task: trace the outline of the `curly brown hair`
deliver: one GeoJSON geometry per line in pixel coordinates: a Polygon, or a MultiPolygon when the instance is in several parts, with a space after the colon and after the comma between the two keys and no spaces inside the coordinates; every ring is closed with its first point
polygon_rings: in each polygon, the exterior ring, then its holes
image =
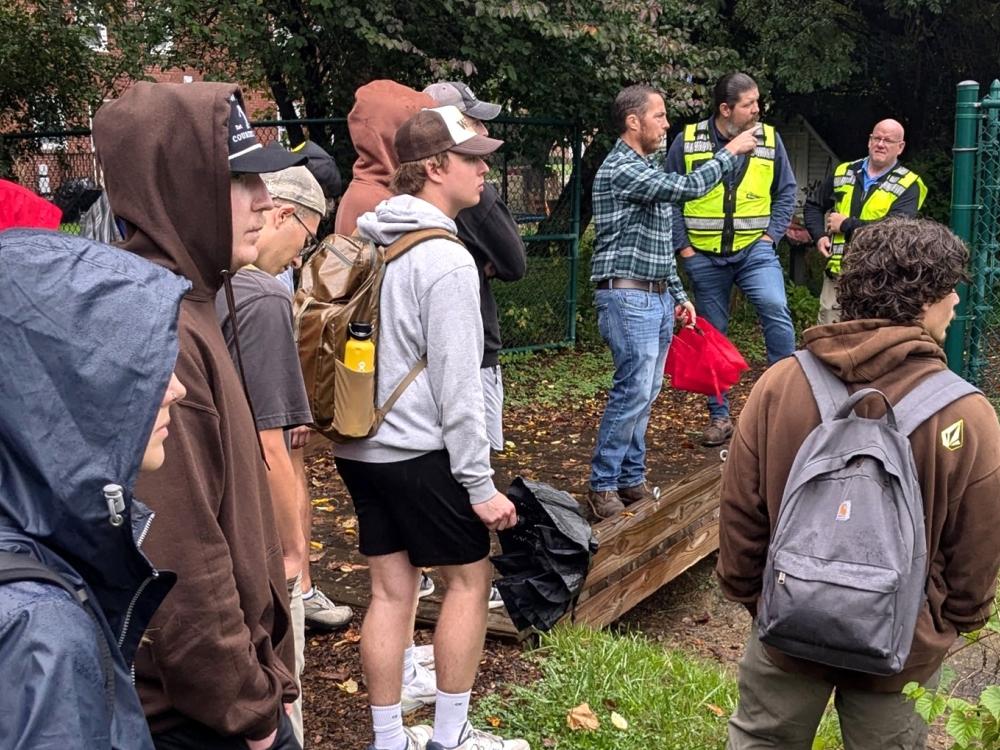
{"type": "Polygon", "coordinates": [[[854,233],[844,258],[843,270],[838,283],[838,295],[843,320],[870,319],[886,319],[898,324],[915,324],[922,318],[924,304],[934,303],[948,295],[960,281],[968,281],[967,266],[970,254],[963,241],[943,225],[932,220],[908,218],[891,218],[864,227],[854,233]]]}

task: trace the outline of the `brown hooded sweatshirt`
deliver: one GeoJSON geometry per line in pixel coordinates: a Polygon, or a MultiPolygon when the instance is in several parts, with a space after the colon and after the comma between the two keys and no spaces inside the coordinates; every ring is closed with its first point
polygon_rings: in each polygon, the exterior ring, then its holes
{"type": "Polygon", "coordinates": [[[188,394],[172,411],[164,466],[139,480],[136,491],[158,515],[143,548],[155,565],[176,571],[179,580],[151,622],[135,660],[136,685],[154,735],[192,719],[221,734],[261,739],[277,727],[283,706],[298,695],[288,665],[294,664],[282,558],[254,423],[215,314],[214,298],[231,263],[232,234],[227,139],[228,97],[239,89],[231,84],[199,83],[182,85],[138,83],[117,100],[101,106],[94,120],[93,134],[113,211],[130,226],[124,248],[190,279],[194,287],[182,302],[179,323],[180,352],[175,369],[188,394]]]}
{"type": "MultiPolygon", "coordinates": [[[[911,652],[902,673],[889,677],[877,677],[797,660],[768,647],[767,652],[781,669],[821,678],[839,686],[893,693],[912,680],[923,682],[935,672],[959,633],[977,629],[987,622],[993,599],[1000,556],[995,534],[1000,522],[1000,429],[994,409],[982,395],[973,394],[953,402],[914,431],[910,439],[924,502],[929,566],[925,603],[919,616],[911,652]],[[963,419],[961,445],[944,445],[942,431],[963,419]]],[[[718,576],[726,598],[742,603],[755,616],[768,547],[793,459],[805,438],[820,420],[810,387],[795,358],[788,358],[771,367],[754,387],[741,414],[723,474],[718,576]]],[[[832,368],[852,392],[869,385],[881,390],[894,405],[926,376],[946,367],[942,349],[921,326],[896,326],[885,320],[860,320],[811,328],[805,334],[805,347],[832,368]]],[[[885,412],[881,402],[868,398],[855,410],[858,415],[875,419],[885,412]]]]}
{"type": "Polygon", "coordinates": [[[358,218],[392,195],[389,189],[391,179],[399,164],[395,153],[394,142],[395,134],[400,125],[420,110],[437,106],[436,102],[429,96],[390,80],[375,80],[359,88],[355,95],[355,104],[348,116],[349,133],[358,156],[353,166],[353,178],[338,206],[334,230],[337,234],[352,235],[358,218]]]}

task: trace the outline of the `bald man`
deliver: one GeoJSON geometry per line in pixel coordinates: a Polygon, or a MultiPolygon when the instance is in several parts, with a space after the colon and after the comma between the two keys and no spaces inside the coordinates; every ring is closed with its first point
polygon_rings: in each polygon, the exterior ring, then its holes
{"type": "Polygon", "coordinates": [[[898,161],[905,146],[903,126],[895,120],[885,119],[876,124],[868,138],[868,156],[860,160],[842,163],[817,187],[804,206],[805,224],[818,250],[827,260],[820,302],[819,324],[837,323],[840,319],[840,309],[837,299],[837,282],[843,256],[855,231],[867,224],[880,221],[890,216],[914,217],[926,198],[927,188],[919,176],[898,161]]]}

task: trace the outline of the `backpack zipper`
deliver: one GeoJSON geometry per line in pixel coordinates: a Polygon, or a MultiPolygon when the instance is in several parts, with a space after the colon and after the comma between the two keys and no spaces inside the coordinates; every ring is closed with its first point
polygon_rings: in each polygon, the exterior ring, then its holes
{"type": "Polygon", "coordinates": [[[784,585],[786,580],[786,576],[785,572],[781,571],[779,571],[777,579],[777,582],[782,585],[784,585]]]}

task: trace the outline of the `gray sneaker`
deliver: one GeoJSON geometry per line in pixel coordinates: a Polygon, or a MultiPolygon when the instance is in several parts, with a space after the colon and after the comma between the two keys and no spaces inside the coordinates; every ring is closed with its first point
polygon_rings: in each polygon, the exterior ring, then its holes
{"type": "Polygon", "coordinates": [[[326,630],[333,630],[349,625],[353,616],[353,612],[349,606],[334,605],[318,587],[313,586],[313,596],[307,600],[302,600],[305,612],[305,624],[311,627],[326,630]]]}

